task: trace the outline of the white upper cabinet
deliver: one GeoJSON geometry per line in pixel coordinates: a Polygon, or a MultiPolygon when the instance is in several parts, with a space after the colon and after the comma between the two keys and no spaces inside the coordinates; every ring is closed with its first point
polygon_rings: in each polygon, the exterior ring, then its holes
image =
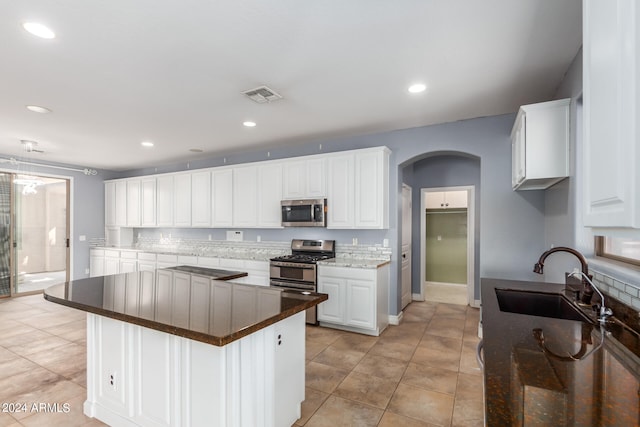
{"type": "Polygon", "coordinates": [[[357,151],[355,155],[355,228],[388,229],[388,205],[389,157],[390,151],[385,147],[381,149],[357,151]]]}
{"type": "Polygon", "coordinates": [[[326,161],[324,157],[308,160],[306,163],[307,178],[306,179],[306,193],[308,198],[325,198],[327,194],[326,187],[326,161]]]}
{"type": "Polygon", "coordinates": [[[425,204],[427,209],[444,209],[463,208],[467,208],[467,191],[450,191],[446,192],[442,191],[438,191],[434,192],[426,192],[426,202],[425,204]]]}
{"type": "Polygon", "coordinates": [[[156,177],[146,178],[140,180],[141,192],[141,227],[152,227],[156,226],[156,177]]]}
{"type": "Polygon", "coordinates": [[[115,181],[115,207],[116,217],[115,225],[120,226],[127,227],[127,186],[126,181],[122,180],[123,181],[115,181]]]}
{"type": "Polygon", "coordinates": [[[253,165],[248,166],[233,168],[233,218],[235,227],[255,227],[257,224],[257,168],[253,165]]]}
{"type": "Polygon", "coordinates": [[[534,190],[545,189],[569,176],[570,104],[570,99],[559,100],[521,106],[518,113],[511,135],[512,143],[512,185],[514,190],[534,190]]]}
{"type": "Polygon", "coordinates": [[[373,149],[358,150],[329,156],[326,161],[327,167],[327,186],[328,228],[348,228],[379,229],[388,228],[388,190],[389,150],[385,147],[378,147],[373,149]]]}
{"type": "Polygon", "coordinates": [[[584,225],[593,227],[640,228],[640,132],[637,125],[640,121],[640,32],[637,27],[640,22],[640,8],[636,0],[585,0],[583,6],[583,59],[584,173],[584,225]]]}
{"type": "Polygon", "coordinates": [[[191,174],[191,227],[201,227],[203,228],[211,226],[211,197],[212,193],[211,186],[211,172],[207,170],[208,171],[195,172],[191,174]]]}
{"type": "Polygon", "coordinates": [[[233,224],[233,168],[227,168],[225,169],[212,170],[212,227],[231,227],[233,224]]]}
{"type": "Polygon", "coordinates": [[[112,227],[117,225],[116,220],[116,182],[111,181],[109,182],[105,182],[105,227],[112,227]]]}
{"type": "Polygon", "coordinates": [[[238,227],[253,228],[281,228],[281,200],[285,199],[285,191],[289,192],[289,198],[326,198],[328,207],[328,228],[388,228],[388,189],[389,151],[385,146],[375,148],[309,156],[293,161],[288,160],[266,161],[236,166],[229,166],[110,181],[105,183],[105,224],[109,227],[175,227],[224,228],[238,227]]]}
{"type": "Polygon", "coordinates": [[[325,163],[324,157],[316,157],[314,158],[301,160],[285,161],[283,167],[283,184],[282,199],[326,198],[326,186],[325,163]]]}
{"type": "Polygon", "coordinates": [[[181,173],[174,175],[174,226],[179,227],[191,227],[191,173],[181,173]]]}
{"type": "Polygon", "coordinates": [[[354,196],[355,190],[354,186],[355,172],[355,155],[352,153],[346,153],[332,156],[327,159],[327,192],[327,228],[354,228],[355,206],[354,196]]]}
{"type": "Polygon", "coordinates": [[[266,162],[258,166],[258,226],[268,228],[281,227],[281,208],[283,172],[283,167],[282,163],[272,162],[266,162]]]}
{"type": "Polygon", "coordinates": [[[126,181],[126,219],[127,217],[126,223],[127,227],[135,227],[140,226],[141,222],[141,183],[139,179],[131,179],[126,181]]]}
{"type": "Polygon", "coordinates": [[[174,176],[171,174],[158,176],[156,182],[156,218],[158,227],[172,227],[174,224],[173,218],[174,210],[174,176]]]}

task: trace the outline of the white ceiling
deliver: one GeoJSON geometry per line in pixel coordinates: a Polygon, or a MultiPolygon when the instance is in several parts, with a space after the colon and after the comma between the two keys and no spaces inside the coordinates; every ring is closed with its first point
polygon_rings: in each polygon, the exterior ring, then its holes
{"type": "Polygon", "coordinates": [[[32,155],[36,161],[60,162],[105,169],[125,170],[266,147],[300,144],[313,140],[406,128],[517,111],[519,105],[551,99],[582,42],[581,0],[75,0],[26,0],[0,2],[0,154],[23,155],[21,140],[35,140],[44,153],[32,155]],[[270,104],[256,104],[241,95],[242,91],[266,84],[285,98],[270,104]],[[35,20],[48,26],[58,35],[54,40],[39,39],[23,30],[21,23],[35,20]],[[407,87],[414,82],[424,82],[428,88],[423,94],[408,94],[407,87]],[[25,105],[48,106],[54,113],[40,114],[27,111],[25,105]],[[146,150],[139,145],[142,140],[154,141],[156,147],[146,150]],[[242,127],[243,120],[258,122],[255,128],[242,127]],[[188,149],[201,149],[204,153],[194,154],[188,149]]]}

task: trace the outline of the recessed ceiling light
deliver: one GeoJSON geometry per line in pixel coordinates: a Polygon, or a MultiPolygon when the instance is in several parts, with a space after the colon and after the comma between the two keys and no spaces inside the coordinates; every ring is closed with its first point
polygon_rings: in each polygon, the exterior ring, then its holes
{"type": "Polygon", "coordinates": [[[145,147],[149,148],[154,146],[154,143],[149,141],[143,141],[145,142],[141,142],[141,144],[144,148],[145,147]]]}
{"type": "Polygon", "coordinates": [[[23,24],[23,28],[30,33],[38,37],[46,39],[51,39],[55,38],[55,34],[52,30],[45,26],[41,24],[34,22],[27,22],[23,24]]]}
{"type": "Polygon", "coordinates": [[[408,91],[411,93],[420,93],[426,90],[426,85],[421,83],[417,83],[410,86],[409,85],[408,91]]]}
{"type": "Polygon", "coordinates": [[[244,121],[243,124],[245,127],[255,127],[256,125],[256,123],[252,121],[244,121]]]}
{"type": "Polygon", "coordinates": [[[34,105],[27,105],[26,108],[31,111],[33,112],[45,114],[47,113],[51,113],[53,111],[45,107],[34,105]]]}
{"type": "Polygon", "coordinates": [[[204,151],[201,149],[196,148],[192,148],[188,150],[191,152],[196,153],[201,153],[204,151]]]}

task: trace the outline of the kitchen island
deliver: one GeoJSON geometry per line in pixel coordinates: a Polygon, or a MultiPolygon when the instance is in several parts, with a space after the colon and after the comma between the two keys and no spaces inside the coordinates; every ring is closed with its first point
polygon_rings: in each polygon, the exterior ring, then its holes
{"type": "MultiPolygon", "coordinates": [[[[615,323],[608,323],[603,327],[588,318],[574,320],[522,313],[517,311],[536,311],[529,297],[509,308],[499,301],[498,294],[505,295],[501,289],[514,291],[521,294],[529,292],[562,294],[566,285],[494,279],[482,279],[482,316],[486,426],[517,426],[634,426],[640,423],[640,400],[638,394],[640,383],[640,350],[638,334],[615,323]]],[[[550,313],[556,308],[545,302],[539,309],[550,313]]],[[[570,317],[571,313],[561,312],[559,317],[570,317]]]]}
{"type": "Polygon", "coordinates": [[[291,426],[300,416],[300,404],[304,400],[305,362],[305,310],[327,299],[326,295],[231,283],[221,280],[241,276],[245,273],[189,267],[177,267],[76,280],[47,288],[44,296],[47,300],[87,312],[87,399],[84,405],[84,413],[113,426],[291,426]]]}

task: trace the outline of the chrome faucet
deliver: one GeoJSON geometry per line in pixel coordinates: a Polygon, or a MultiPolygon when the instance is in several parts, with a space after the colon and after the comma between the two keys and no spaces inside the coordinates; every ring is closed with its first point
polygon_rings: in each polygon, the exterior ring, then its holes
{"type": "Polygon", "coordinates": [[[608,316],[611,316],[613,313],[611,309],[605,306],[605,298],[604,296],[587,275],[586,275],[578,269],[574,269],[570,276],[585,280],[590,284],[591,288],[597,292],[601,299],[601,301],[598,318],[598,322],[605,322],[608,316]]]}
{"type": "Polygon", "coordinates": [[[538,274],[543,274],[544,262],[547,257],[553,253],[558,252],[566,252],[575,256],[581,262],[581,271],[582,277],[577,277],[582,280],[583,290],[581,300],[583,303],[590,304],[593,293],[593,289],[594,287],[591,281],[591,277],[588,273],[588,268],[587,261],[581,253],[574,249],[567,247],[555,247],[544,252],[540,257],[538,261],[534,266],[534,272],[538,274]]]}

